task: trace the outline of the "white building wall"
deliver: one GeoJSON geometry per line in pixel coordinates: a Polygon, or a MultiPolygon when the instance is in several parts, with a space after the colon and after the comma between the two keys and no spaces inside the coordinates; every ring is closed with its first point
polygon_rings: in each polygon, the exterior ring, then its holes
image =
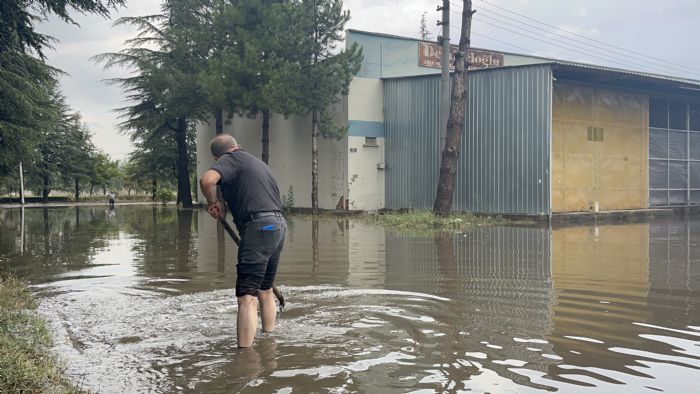
{"type": "Polygon", "coordinates": [[[353,210],[375,211],[384,208],[384,174],[383,165],[384,161],[383,100],[383,83],[381,79],[356,77],[351,81],[348,99],[348,117],[349,121],[348,140],[348,176],[349,208],[353,210]],[[368,138],[376,138],[376,145],[368,144],[368,138]]]}
{"type": "MultiPolygon", "coordinates": [[[[288,194],[291,185],[293,188],[296,207],[309,208],[311,203],[311,117],[290,117],[286,119],[280,115],[273,115],[270,121],[270,153],[269,164],[275,176],[282,195],[288,194]]],[[[340,198],[347,196],[347,159],[346,155],[347,137],[340,139],[319,138],[319,208],[324,209],[335,209],[340,198]]],[[[243,149],[258,157],[262,155],[262,117],[252,118],[236,116],[229,123],[224,125],[224,131],[234,136],[243,149]]],[[[208,122],[203,122],[197,125],[197,178],[215,163],[209,149],[210,140],[215,136],[215,123],[213,118],[208,122]]],[[[347,121],[345,100],[334,108],[334,117],[338,125],[345,125],[347,121]]],[[[200,194],[200,203],[205,203],[204,197],[200,194]]]]}

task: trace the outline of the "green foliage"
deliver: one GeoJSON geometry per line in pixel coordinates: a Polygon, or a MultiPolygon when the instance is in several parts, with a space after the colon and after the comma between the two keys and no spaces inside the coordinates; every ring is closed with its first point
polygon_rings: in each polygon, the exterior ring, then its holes
{"type": "Polygon", "coordinates": [[[33,155],[23,158],[25,174],[25,184],[30,189],[36,190],[38,194],[47,197],[52,189],[74,190],[76,178],[80,184],[89,181],[93,183],[101,182],[107,177],[115,177],[113,168],[109,168],[110,161],[107,155],[97,152],[91,140],[91,136],[87,126],[83,123],[80,115],[68,106],[65,99],[56,86],[52,86],[49,95],[50,99],[46,106],[45,113],[49,122],[34,137],[34,144],[33,155]],[[102,162],[106,162],[106,168],[98,168],[102,162]]]}
{"type": "Polygon", "coordinates": [[[449,215],[445,217],[438,216],[428,211],[409,211],[411,212],[391,213],[387,213],[368,216],[374,221],[385,226],[405,230],[421,230],[425,231],[438,230],[461,230],[475,226],[495,224],[504,222],[500,217],[494,217],[478,216],[467,213],[457,213],[449,215]]]}
{"type": "Polygon", "coordinates": [[[190,162],[191,152],[188,140],[194,122],[202,119],[208,108],[197,77],[207,54],[207,48],[195,40],[203,36],[202,26],[207,24],[206,0],[164,1],[160,14],[138,17],[125,17],[117,20],[114,25],[135,27],[139,31],[136,37],[126,41],[127,48],[117,53],[108,53],[96,56],[94,60],[104,63],[106,68],[125,67],[132,69],[133,74],[128,77],[112,79],[110,82],[119,86],[124,90],[132,105],[119,109],[123,120],[120,125],[121,131],[129,133],[133,142],[141,143],[148,157],[158,142],[165,139],[174,140],[178,186],[178,200],[186,207],[193,205],[189,180],[191,171],[190,162]]]}
{"type": "Polygon", "coordinates": [[[55,112],[52,106],[50,93],[55,83],[53,78],[57,71],[52,69],[39,60],[16,49],[11,48],[5,51],[0,51],[0,153],[0,178],[16,171],[19,161],[29,162],[34,156],[33,146],[38,138],[40,130],[50,127],[55,116],[55,112]]]}
{"type": "Polygon", "coordinates": [[[70,23],[77,24],[69,14],[69,9],[84,13],[97,14],[105,17],[109,15],[110,10],[125,4],[127,0],[3,0],[0,4],[0,47],[0,52],[4,52],[9,48],[17,48],[26,53],[33,50],[43,58],[43,49],[50,46],[54,38],[36,32],[35,23],[46,20],[47,16],[51,14],[56,15],[64,21],[70,23]]]}
{"type": "Polygon", "coordinates": [[[281,197],[283,210],[285,212],[290,212],[295,205],[294,190],[293,186],[291,185],[290,184],[287,195],[283,194],[281,197]]]}
{"type": "Polygon", "coordinates": [[[328,110],[331,105],[339,102],[343,95],[347,95],[350,81],[359,70],[363,55],[360,47],[355,44],[344,50],[339,50],[337,46],[342,39],[344,27],[351,17],[349,11],[342,11],[342,0],[300,0],[287,3],[277,20],[285,26],[289,26],[287,33],[282,36],[280,46],[289,49],[281,54],[290,60],[278,64],[278,71],[271,75],[270,80],[265,88],[265,92],[276,104],[283,114],[294,114],[305,115],[316,111],[323,120],[321,132],[324,136],[337,137],[342,130],[333,126],[328,110]]]}
{"type": "Polygon", "coordinates": [[[45,64],[43,50],[49,47],[54,38],[36,32],[35,25],[47,19],[48,15],[56,15],[65,22],[75,23],[68,11],[97,14],[107,17],[110,10],[124,4],[126,0],[2,0],[0,4],[0,83],[0,162],[0,183],[14,185],[18,164],[21,160],[25,164],[38,159],[38,150],[33,148],[41,140],[46,130],[54,127],[58,114],[53,95],[56,83],[55,78],[60,71],[45,64]]]}
{"type": "Polygon", "coordinates": [[[161,188],[157,190],[156,195],[157,200],[163,202],[161,203],[166,204],[167,202],[174,201],[176,197],[176,196],[175,192],[171,189],[165,188],[161,188]]]}
{"type": "Polygon", "coordinates": [[[36,306],[26,285],[12,276],[0,278],[0,372],[0,392],[6,393],[15,392],[42,392],[50,388],[61,387],[63,392],[78,392],[70,387],[62,376],[59,365],[49,352],[51,341],[49,332],[44,322],[35,312],[36,306]]]}

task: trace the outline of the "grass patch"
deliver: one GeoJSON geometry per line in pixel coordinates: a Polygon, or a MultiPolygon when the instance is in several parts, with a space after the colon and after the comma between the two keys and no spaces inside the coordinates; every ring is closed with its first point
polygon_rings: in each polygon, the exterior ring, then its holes
{"type": "Polygon", "coordinates": [[[76,393],[81,392],[70,385],[62,374],[62,369],[50,352],[51,336],[44,322],[36,313],[36,306],[25,283],[11,276],[0,278],[0,392],[4,393],[25,392],[47,392],[76,393]]]}
{"type": "Polygon", "coordinates": [[[431,230],[444,231],[461,230],[476,226],[489,225],[505,223],[504,219],[500,217],[479,216],[466,213],[455,213],[445,217],[437,216],[428,211],[408,211],[410,212],[387,213],[372,215],[368,216],[371,220],[379,224],[389,227],[404,230],[431,231],[431,230]]]}

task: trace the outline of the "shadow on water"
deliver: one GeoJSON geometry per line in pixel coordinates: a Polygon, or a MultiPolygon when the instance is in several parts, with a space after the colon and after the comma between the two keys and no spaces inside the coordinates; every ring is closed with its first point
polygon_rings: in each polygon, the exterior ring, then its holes
{"type": "Polygon", "coordinates": [[[395,232],[354,220],[288,218],[289,232],[277,281],[290,303],[273,335],[260,337],[253,348],[241,352],[235,345],[235,245],[205,212],[150,206],[121,206],[114,210],[96,207],[0,210],[0,268],[30,279],[55,336],[57,352],[67,359],[69,374],[98,392],[154,391],[159,392],[357,392],[560,391],[567,392],[591,389],[602,392],[663,390],[682,393],[700,374],[700,221],[688,220],[553,229],[530,227],[477,227],[464,232],[423,235],[395,232]]]}

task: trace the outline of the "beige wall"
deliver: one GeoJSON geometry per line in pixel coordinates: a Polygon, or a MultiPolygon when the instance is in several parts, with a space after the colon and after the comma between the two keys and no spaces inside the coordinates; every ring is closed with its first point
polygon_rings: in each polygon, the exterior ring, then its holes
{"type": "Polygon", "coordinates": [[[552,154],[552,212],[588,211],[590,202],[598,201],[601,210],[648,208],[648,96],[556,83],[554,87],[553,103],[552,154]],[[588,126],[604,128],[603,142],[588,141],[588,126]]]}
{"type": "MultiPolygon", "coordinates": [[[[269,164],[275,175],[281,194],[287,194],[290,186],[294,187],[295,207],[311,207],[311,117],[290,117],[286,119],[280,115],[273,115],[270,124],[270,155],[269,164]]],[[[347,196],[347,137],[339,140],[319,138],[319,206],[323,209],[335,209],[341,196],[347,196]]],[[[224,124],[224,131],[235,136],[242,148],[260,158],[262,152],[261,129],[262,118],[234,117],[230,124],[224,124]]],[[[213,119],[208,122],[202,122],[197,125],[197,177],[212,166],[214,162],[209,150],[209,143],[215,134],[215,124],[213,119]]],[[[345,102],[341,102],[335,109],[334,116],[338,125],[346,125],[347,119],[345,102]]],[[[200,192],[200,202],[204,202],[200,192]]]]}
{"type": "Polygon", "coordinates": [[[348,149],[355,149],[349,153],[348,185],[349,193],[349,209],[354,210],[375,211],[384,208],[385,200],[385,171],[377,168],[379,163],[384,163],[385,138],[377,138],[377,146],[365,146],[365,137],[348,136],[348,149]]]}

